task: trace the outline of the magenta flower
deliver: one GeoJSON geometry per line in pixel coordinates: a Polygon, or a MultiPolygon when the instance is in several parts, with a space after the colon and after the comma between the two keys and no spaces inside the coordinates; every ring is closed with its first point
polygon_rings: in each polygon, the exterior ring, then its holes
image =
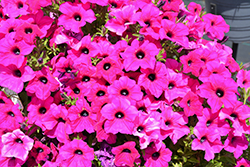
{"type": "Polygon", "coordinates": [[[128,141],[122,145],[112,148],[112,152],[115,156],[115,165],[118,166],[126,166],[133,167],[134,165],[135,160],[139,158],[141,156],[135,148],[136,144],[134,141],[128,141]]]}
{"type": "Polygon", "coordinates": [[[15,33],[17,29],[22,23],[23,21],[18,19],[10,18],[9,19],[1,21],[0,34],[3,34],[4,37],[5,35],[11,33],[15,33]]]}
{"type": "Polygon", "coordinates": [[[30,81],[25,90],[30,93],[34,93],[39,99],[43,100],[47,99],[50,95],[51,92],[55,91],[59,87],[59,83],[58,82],[52,75],[49,69],[44,67],[43,66],[42,70],[36,72],[36,77],[30,81]]]}
{"type": "Polygon", "coordinates": [[[58,19],[58,25],[63,25],[65,29],[70,30],[77,33],[80,32],[80,28],[84,26],[86,23],[87,22],[91,23],[96,19],[94,13],[91,9],[85,10],[81,3],[76,3],[66,2],[62,4],[61,3],[59,10],[63,13],[58,19]]]}
{"type": "Polygon", "coordinates": [[[75,132],[81,132],[85,130],[89,133],[93,133],[94,131],[95,119],[95,113],[94,115],[91,108],[85,99],[79,99],[78,101],[77,99],[76,105],[71,106],[68,110],[69,114],[68,113],[68,117],[71,122],[72,131],[75,132]]]}
{"type": "Polygon", "coordinates": [[[180,59],[180,60],[183,65],[183,72],[185,73],[189,73],[190,71],[193,75],[198,76],[199,76],[201,67],[204,65],[204,64],[197,55],[200,55],[201,54],[201,50],[194,50],[196,51],[189,52],[188,55],[181,56],[180,59]]]}
{"type": "Polygon", "coordinates": [[[35,143],[30,153],[31,156],[34,157],[37,163],[41,163],[43,161],[47,161],[49,159],[49,155],[51,151],[50,152],[50,148],[44,144],[43,144],[39,141],[35,141],[35,143]]]}
{"type": "Polygon", "coordinates": [[[92,163],[91,161],[94,160],[94,149],[89,147],[84,141],[75,139],[74,140],[64,145],[60,148],[59,153],[57,160],[57,162],[61,162],[63,165],[61,166],[68,167],[90,167],[92,163]]]}
{"type": "Polygon", "coordinates": [[[164,7],[162,7],[164,11],[175,11],[175,12],[179,11],[179,7],[182,2],[182,0],[169,0],[171,1],[166,1],[166,3],[162,6],[164,7]]]}
{"type": "Polygon", "coordinates": [[[177,44],[181,45],[185,47],[188,47],[188,42],[189,42],[187,37],[188,33],[188,28],[182,23],[176,23],[169,20],[163,19],[161,22],[162,27],[159,31],[160,38],[161,40],[164,39],[170,40],[177,43],[177,44]]]}
{"type": "Polygon", "coordinates": [[[209,82],[211,78],[212,77],[216,75],[221,78],[231,78],[231,74],[227,68],[226,69],[225,65],[218,63],[220,62],[215,61],[211,61],[206,63],[206,67],[203,70],[199,77],[199,79],[203,82],[209,82]]]}
{"type": "Polygon", "coordinates": [[[237,98],[235,93],[237,92],[237,85],[233,79],[229,78],[222,78],[218,76],[213,76],[210,80],[210,82],[206,82],[199,86],[199,96],[209,99],[207,101],[210,106],[211,106],[212,110],[213,113],[218,111],[218,109],[220,109],[223,104],[227,107],[233,107],[235,102],[237,101],[237,98]]]}
{"type": "Polygon", "coordinates": [[[131,104],[127,99],[117,98],[112,100],[112,103],[107,104],[101,109],[101,113],[107,120],[104,124],[104,128],[106,132],[107,133],[111,133],[116,134],[119,132],[125,134],[132,134],[133,126],[134,128],[134,124],[133,122],[138,113],[138,110],[133,106],[131,104]]]}
{"type": "Polygon", "coordinates": [[[247,160],[243,158],[239,158],[241,159],[237,160],[237,165],[234,167],[249,167],[250,165],[250,161],[247,160]]]}
{"type": "Polygon", "coordinates": [[[172,152],[167,148],[165,147],[167,146],[163,143],[161,148],[158,150],[155,146],[155,145],[149,147],[145,149],[145,154],[144,158],[146,161],[145,166],[148,167],[165,166],[167,167],[168,166],[168,162],[171,160],[172,152]]]}
{"type": "Polygon", "coordinates": [[[19,68],[15,65],[14,64],[10,64],[7,66],[1,65],[0,63],[0,86],[6,87],[16,92],[16,93],[20,93],[23,89],[24,83],[25,82],[32,80],[35,76],[35,74],[33,70],[28,66],[24,65],[26,64],[26,59],[19,68]]]}
{"type": "Polygon", "coordinates": [[[111,84],[108,88],[109,97],[111,101],[112,99],[116,98],[121,97],[121,98],[128,99],[133,106],[136,102],[141,100],[143,96],[143,92],[142,94],[139,84],[138,86],[135,81],[131,79],[126,76],[123,76],[118,79],[120,80],[115,80],[112,85],[111,84]]]}
{"type": "Polygon", "coordinates": [[[163,92],[166,86],[166,79],[165,77],[167,72],[166,67],[163,63],[157,62],[154,68],[155,69],[141,69],[141,72],[144,73],[140,75],[138,81],[138,85],[142,86],[143,87],[153,95],[157,98],[159,98],[163,92]]]}
{"type": "Polygon", "coordinates": [[[175,99],[176,98],[180,97],[184,97],[189,90],[190,90],[187,85],[188,83],[188,78],[181,73],[177,73],[170,69],[167,69],[166,78],[165,96],[165,98],[169,101],[171,101],[175,99]]]}
{"type": "Polygon", "coordinates": [[[133,5],[127,5],[123,7],[123,8],[115,10],[109,13],[110,17],[111,16],[115,18],[111,18],[106,24],[105,27],[112,32],[116,33],[117,35],[122,36],[123,32],[130,26],[128,25],[135,24],[137,20],[136,14],[135,16],[136,11],[136,7],[133,5]]]}
{"type": "Polygon", "coordinates": [[[223,146],[220,140],[220,134],[219,136],[218,132],[209,130],[206,128],[202,127],[198,127],[196,126],[193,131],[197,138],[194,139],[191,146],[192,150],[201,150],[205,151],[205,157],[204,157],[207,161],[211,161],[209,160],[214,159],[214,153],[218,153],[222,150],[223,146]]]}
{"type": "Polygon", "coordinates": [[[207,34],[209,38],[213,39],[218,38],[216,39],[222,40],[224,36],[224,33],[227,33],[229,30],[229,26],[222,17],[223,16],[218,15],[214,15],[209,13],[203,16],[202,17],[202,18],[206,24],[205,25],[205,31],[207,34]]]}
{"type": "Polygon", "coordinates": [[[9,132],[3,135],[2,134],[2,139],[3,147],[1,151],[3,157],[13,157],[23,160],[21,161],[25,161],[28,156],[30,150],[32,149],[34,140],[24,134],[20,129],[17,129],[12,132],[9,132]]]}
{"type": "Polygon", "coordinates": [[[2,166],[3,167],[7,167],[11,166],[16,167],[20,167],[26,162],[24,161],[23,161],[17,158],[13,157],[6,157],[0,156],[0,163],[2,166]]]}
{"type": "Polygon", "coordinates": [[[224,145],[224,149],[229,152],[234,153],[234,157],[237,159],[244,153],[242,152],[248,148],[249,141],[248,143],[248,141],[246,137],[245,138],[245,134],[242,134],[242,136],[234,136],[234,132],[233,134],[232,131],[228,134],[227,140],[226,138],[224,145]]]}
{"type": "Polygon", "coordinates": [[[250,86],[250,71],[242,70],[240,70],[237,74],[236,79],[237,77],[237,85],[242,88],[245,88],[246,92],[247,90],[250,86]]]}
{"type": "Polygon", "coordinates": [[[28,7],[29,7],[27,3],[27,0],[2,0],[1,5],[3,6],[3,10],[6,15],[7,13],[9,17],[14,18],[20,15],[24,15],[28,14],[28,7]]]}
{"type": "Polygon", "coordinates": [[[183,98],[180,102],[179,104],[183,109],[184,107],[184,112],[187,117],[191,116],[195,114],[197,115],[201,115],[203,114],[202,111],[203,109],[202,104],[199,98],[196,94],[191,91],[189,91],[183,98]]]}
{"type": "Polygon", "coordinates": [[[153,69],[155,65],[156,60],[155,57],[158,54],[159,50],[154,43],[151,43],[145,39],[144,42],[140,42],[136,39],[132,41],[131,46],[126,49],[125,52],[121,53],[121,55],[124,60],[123,64],[126,71],[136,71],[139,67],[144,68],[144,69],[149,68],[153,69]]]}
{"type": "Polygon", "coordinates": [[[0,64],[7,66],[11,64],[15,64],[18,68],[22,66],[25,60],[24,56],[30,54],[35,46],[36,45],[31,45],[27,44],[24,40],[18,41],[20,42],[15,42],[14,37],[15,33],[10,33],[12,34],[7,34],[4,38],[0,40],[0,64]]]}
{"type": "Polygon", "coordinates": [[[14,105],[15,104],[4,104],[0,103],[1,110],[0,115],[0,129],[5,130],[11,131],[16,129],[20,128],[20,124],[24,122],[24,118],[19,108],[18,109],[19,105],[18,104],[14,105]]]}

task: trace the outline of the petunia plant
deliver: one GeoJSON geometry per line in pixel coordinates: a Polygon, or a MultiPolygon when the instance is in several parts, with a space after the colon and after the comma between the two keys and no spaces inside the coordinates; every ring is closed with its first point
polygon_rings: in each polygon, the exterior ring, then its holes
{"type": "Polygon", "coordinates": [[[0,0],[0,154],[0,166],[7,167],[117,167],[121,166],[132,167],[185,167],[196,166],[209,167],[213,166],[238,167],[250,167],[250,72],[246,69],[250,64],[240,65],[232,58],[232,49],[222,43],[229,39],[224,35],[229,31],[229,27],[221,16],[206,13],[200,5],[192,2],[187,6],[180,0],[58,0],[0,0]]]}

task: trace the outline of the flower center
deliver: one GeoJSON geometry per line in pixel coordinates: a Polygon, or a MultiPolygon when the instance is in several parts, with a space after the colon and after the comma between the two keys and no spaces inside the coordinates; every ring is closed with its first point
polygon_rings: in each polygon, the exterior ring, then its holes
{"type": "Polygon", "coordinates": [[[243,85],[247,83],[247,80],[244,80],[242,83],[243,85]]]}
{"type": "Polygon", "coordinates": [[[25,28],[25,33],[27,34],[31,34],[33,32],[32,28],[25,28]]]}
{"type": "Polygon", "coordinates": [[[84,76],[82,79],[82,81],[86,82],[90,81],[90,77],[88,76],[84,76]]]}
{"type": "Polygon", "coordinates": [[[19,138],[18,138],[14,141],[17,143],[22,144],[24,142],[19,138]]]}
{"type": "Polygon", "coordinates": [[[62,118],[60,117],[58,120],[59,124],[61,122],[66,123],[66,121],[62,118]]]}
{"type": "Polygon", "coordinates": [[[39,113],[41,114],[45,114],[47,110],[46,109],[45,107],[41,107],[40,109],[39,107],[39,113]]]}
{"type": "Polygon", "coordinates": [[[169,17],[167,16],[165,16],[161,19],[164,19],[169,20],[169,17]]]}
{"type": "Polygon", "coordinates": [[[73,90],[75,94],[79,94],[80,93],[80,89],[76,87],[76,88],[73,89],[73,90]]]}
{"type": "Polygon", "coordinates": [[[70,67],[66,67],[68,68],[65,68],[65,72],[67,73],[71,73],[72,69],[70,67]]]}
{"type": "Polygon", "coordinates": [[[111,3],[111,8],[117,8],[117,4],[114,2],[111,3]]]}
{"type": "Polygon", "coordinates": [[[77,21],[81,21],[81,16],[79,14],[75,14],[74,17],[75,20],[77,21]]]}
{"type": "Polygon", "coordinates": [[[192,62],[190,59],[188,62],[188,66],[191,66],[192,62]]]}
{"type": "Polygon", "coordinates": [[[173,36],[173,33],[169,31],[169,33],[168,31],[166,35],[170,38],[174,37],[173,36]]]}
{"type": "Polygon", "coordinates": [[[149,80],[154,81],[156,78],[155,74],[149,74],[148,77],[149,80]]]}
{"type": "Polygon", "coordinates": [[[175,87],[174,83],[170,82],[168,86],[168,87],[170,90],[174,88],[175,87]]]}
{"type": "Polygon", "coordinates": [[[207,139],[205,138],[207,137],[203,136],[200,141],[200,143],[202,143],[207,139]]]}
{"type": "Polygon", "coordinates": [[[152,154],[152,158],[153,160],[157,160],[159,158],[160,154],[159,152],[156,152],[152,154]]]}
{"type": "Polygon", "coordinates": [[[80,116],[85,117],[89,116],[89,113],[85,110],[83,110],[80,114],[80,116]]]}
{"type": "Polygon", "coordinates": [[[138,107],[138,111],[145,112],[146,110],[147,109],[143,106],[139,108],[138,107]]]}
{"type": "Polygon", "coordinates": [[[9,28],[9,32],[8,30],[9,33],[14,32],[14,28],[13,27],[9,28]]]}
{"type": "Polygon", "coordinates": [[[206,126],[209,127],[211,125],[212,121],[210,120],[209,119],[206,123],[206,126]]]}
{"type": "Polygon", "coordinates": [[[235,120],[237,118],[237,114],[233,113],[229,116],[231,117],[235,120]]]}
{"type": "Polygon", "coordinates": [[[46,84],[48,81],[46,77],[40,77],[39,80],[44,84],[46,84]]]}
{"type": "Polygon", "coordinates": [[[81,51],[81,53],[88,54],[89,54],[89,49],[85,47],[85,49],[84,47],[81,51]]]}
{"type": "Polygon", "coordinates": [[[19,55],[20,53],[20,49],[16,47],[15,46],[12,50],[12,51],[15,55],[19,55]]]}
{"type": "Polygon", "coordinates": [[[111,64],[110,63],[106,63],[103,65],[103,69],[107,71],[109,68],[110,70],[111,64]]]}
{"type": "Polygon", "coordinates": [[[130,150],[126,148],[127,149],[123,149],[122,152],[131,153],[131,150],[130,150]]]}
{"type": "Polygon", "coordinates": [[[100,96],[104,96],[105,94],[106,93],[102,90],[99,90],[101,91],[98,91],[96,95],[100,97],[100,96]]]}
{"type": "Polygon", "coordinates": [[[19,71],[18,69],[14,71],[14,76],[19,77],[20,79],[21,75],[20,69],[19,71]]]}
{"type": "Polygon", "coordinates": [[[145,53],[144,52],[140,50],[141,51],[136,52],[136,57],[139,59],[143,59],[145,57],[145,53]]]}
{"type": "Polygon", "coordinates": [[[6,102],[2,99],[0,99],[0,103],[6,104],[4,103],[6,102]]]}
{"type": "Polygon", "coordinates": [[[82,151],[78,149],[77,151],[76,149],[74,153],[78,155],[82,155],[84,153],[82,151]]]}
{"type": "Polygon", "coordinates": [[[40,147],[39,147],[36,149],[37,153],[42,153],[44,150],[40,147]]]}
{"type": "Polygon", "coordinates": [[[139,126],[137,129],[138,132],[141,132],[145,129],[141,126],[139,126]]]}
{"type": "Polygon", "coordinates": [[[192,101],[188,100],[187,103],[188,107],[192,106],[190,104],[190,102],[192,101]]]}
{"type": "Polygon", "coordinates": [[[124,115],[122,112],[117,112],[115,115],[116,118],[121,119],[125,116],[124,115]]]}
{"type": "Polygon", "coordinates": [[[147,26],[148,27],[151,25],[149,20],[148,20],[144,22],[147,26]]]}
{"type": "Polygon", "coordinates": [[[128,90],[126,89],[122,89],[120,92],[120,94],[124,96],[128,96],[129,94],[128,90]]]}
{"type": "Polygon", "coordinates": [[[22,2],[18,2],[17,5],[18,9],[24,8],[23,7],[23,3],[22,2]]]}
{"type": "Polygon", "coordinates": [[[171,122],[170,121],[166,121],[165,124],[167,127],[171,125],[171,122]]]}
{"type": "Polygon", "coordinates": [[[15,114],[11,111],[10,110],[7,114],[12,117],[15,117],[15,114]]]}
{"type": "Polygon", "coordinates": [[[213,20],[211,23],[211,26],[215,26],[213,25],[215,24],[213,20]]]}
{"type": "Polygon", "coordinates": [[[224,96],[224,91],[222,89],[218,88],[216,91],[216,95],[221,98],[222,97],[224,96]]]}

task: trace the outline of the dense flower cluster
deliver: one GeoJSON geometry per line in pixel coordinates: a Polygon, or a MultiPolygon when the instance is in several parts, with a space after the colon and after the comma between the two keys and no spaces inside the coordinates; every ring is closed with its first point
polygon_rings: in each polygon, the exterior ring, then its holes
{"type": "Polygon", "coordinates": [[[250,72],[241,68],[232,57],[232,50],[222,43],[229,28],[222,17],[211,14],[205,14],[201,6],[191,2],[186,9],[182,0],[155,1],[145,0],[78,0],[74,1],[52,0],[2,0],[0,11],[0,86],[14,91],[20,96],[23,107],[13,102],[4,91],[0,91],[0,139],[0,166],[35,166],[90,167],[91,165],[107,167],[120,166],[136,166],[157,167],[189,162],[192,166],[203,166],[213,159],[219,160],[216,153],[229,158],[231,153],[235,158],[231,164],[224,162],[228,166],[249,166],[250,162],[242,157],[243,151],[248,149],[249,142],[247,136],[250,132],[249,118],[250,112],[248,97],[250,96],[250,72]],[[212,40],[203,39],[204,34],[212,40]],[[190,156],[198,157],[189,161],[190,156]],[[236,164],[235,159],[239,159],[236,164]]]}

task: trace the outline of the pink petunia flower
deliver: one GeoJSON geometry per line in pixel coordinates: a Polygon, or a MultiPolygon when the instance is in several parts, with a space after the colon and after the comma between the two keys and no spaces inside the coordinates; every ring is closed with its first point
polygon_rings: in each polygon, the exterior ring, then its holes
{"type": "Polygon", "coordinates": [[[205,31],[207,34],[209,38],[213,39],[218,38],[216,39],[222,40],[224,36],[224,33],[227,33],[229,30],[229,26],[222,17],[223,16],[217,15],[216,15],[208,13],[203,16],[202,17],[202,18],[206,24],[205,25],[205,31]]]}
{"type": "Polygon", "coordinates": [[[93,133],[94,131],[95,119],[96,121],[95,114],[94,115],[91,108],[85,99],[79,99],[78,101],[77,99],[76,105],[71,106],[68,110],[69,114],[68,113],[68,117],[71,122],[70,124],[73,132],[81,132],[85,130],[89,133],[93,133]]]}
{"type": "Polygon", "coordinates": [[[28,44],[24,41],[15,42],[14,37],[15,33],[10,33],[12,34],[7,34],[4,38],[0,40],[0,64],[7,66],[11,64],[15,64],[18,68],[22,66],[24,61],[25,61],[25,57],[23,56],[30,54],[35,46],[36,45],[30,45],[28,44]]]}
{"type": "Polygon", "coordinates": [[[165,144],[162,144],[162,146],[159,150],[155,147],[154,143],[153,145],[145,149],[145,153],[144,158],[146,161],[145,166],[148,167],[164,166],[167,167],[168,165],[168,163],[171,159],[172,153],[168,148],[167,149],[165,144]]]}
{"type": "Polygon", "coordinates": [[[80,28],[84,26],[86,23],[87,22],[91,23],[96,19],[94,13],[91,9],[85,10],[81,3],[76,3],[66,2],[62,4],[61,3],[59,10],[63,13],[58,19],[58,25],[63,25],[65,29],[70,30],[77,33],[80,32],[80,28]]]}
{"type": "Polygon", "coordinates": [[[166,67],[163,63],[159,62],[156,62],[154,69],[141,69],[141,72],[144,73],[140,75],[138,81],[138,85],[142,86],[143,87],[147,90],[153,95],[157,98],[159,98],[163,92],[166,87],[166,79],[165,77],[167,72],[166,67]]]}
{"type": "Polygon", "coordinates": [[[209,130],[206,128],[202,127],[198,127],[196,126],[193,131],[197,138],[194,139],[191,146],[192,150],[201,150],[205,151],[205,157],[204,157],[207,161],[211,161],[209,160],[214,159],[215,153],[219,153],[222,150],[223,146],[220,140],[220,134],[219,136],[218,132],[209,130]]]}
{"type": "Polygon", "coordinates": [[[89,147],[84,141],[75,139],[74,140],[64,145],[60,148],[59,153],[57,160],[57,162],[59,162],[61,161],[63,167],[90,167],[92,163],[91,161],[94,160],[94,149],[89,147]]]}
{"type": "Polygon", "coordinates": [[[144,69],[149,68],[153,69],[155,65],[156,60],[155,57],[158,54],[159,50],[154,43],[151,43],[145,39],[144,42],[140,42],[136,39],[132,41],[131,46],[126,49],[125,52],[121,53],[121,55],[124,60],[123,64],[126,71],[136,71],[139,67],[144,68],[144,69]]]}
{"type": "Polygon", "coordinates": [[[206,82],[199,86],[199,96],[209,99],[207,101],[210,106],[211,106],[212,110],[213,113],[218,111],[218,109],[220,109],[223,104],[228,107],[233,107],[235,102],[237,101],[237,98],[235,93],[237,92],[237,85],[233,79],[229,78],[222,78],[218,76],[213,76],[210,80],[210,82],[206,82]]]}
{"type": "Polygon", "coordinates": [[[29,93],[35,93],[35,94],[39,99],[43,100],[47,99],[50,95],[50,93],[54,91],[59,87],[59,83],[58,82],[52,75],[49,69],[44,67],[43,67],[41,71],[37,71],[36,73],[36,77],[32,80],[30,81],[25,90],[29,93]]]}
{"type": "Polygon", "coordinates": [[[9,17],[14,18],[20,15],[24,15],[28,14],[28,7],[29,7],[27,3],[27,0],[2,0],[1,3],[2,7],[3,5],[3,10],[5,14],[7,14],[9,17]]]}
{"type": "Polygon", "coordinates": [[[250,71],[242,70],[240,70],[237,74],[236,79],[237,77],[237,85],[242,88],[245,88],[246,92],[247,90],[250,86],[250,71]]]}
{"type": "Polygon", "coordinates": [[[133,126],[134,128],[134,124],[133,122],[138,113],[138,111],[127,99],[117,98],[112,100],[112,103],[107,104],[101,109],[101,113],[107,120],[104,124],[104,128],[107,133],[111,133],[116,134],[119,132],[125,134],[132,134],[133,126]]]}
{"type": "Polygon", "coordinates": [[[139,85],[137,85],[135,81],[131,79],[126,76],[123,76],[118,79],[120,80],[115,80],[112,85],[111,84],[108,88],[109,97],[111,101],[112,99],[116,98],[121,97],[121,98],[128,99],[133,106],[137,101],[138,101],[142,99],[143,95],[143,93],[142,93],[139,85]]]}
{"type": "Polygon", "coordinates": [[[126,166],[133,167],[134,165],[135,160],[139,158],[141,156],[135,148],[136,144],[134,141],[128,141],[122,145],[112,148],[112,152],[115,156],[115,165],[118,166],[126,166]]]}
{"type": "Polygon", "coordinates": [[[25,161],[28,156],[29,152],[32,148],[33,146],[34,140],[24,134],[20,129],[17,129],[12,132],[9,132],[3,135],[2,134],[2,139],[3,147],[1,151],[3,157],[13,157],[23,160],[21,161],[25,161]]]}
{"type": "Polygon", "coordinates": [[[233,134],[232,131],[228,134],[227,140],[226,138],[224,145],[224,149],[229,152],[234,153],[234,157],[237,159],[244,153],[242,152],[248,148],[249,141],[248,143],[248,141],[246,137],[245,138],[245,134],[242,134],[242,136],[234,136],[234,132],[233,134]]]}
{"type": "Polygon", "coordinates": [[[234,167],[250,167],[250,161],[246,160],[248,159],[240,158],[241,159],[237,160],[237,165],[234,167]]]}
{"type": "Polygon", "coordinates": [[[30,67],[25,65],[26,63],[26,59],[20,67],[18,67],[13,64],[8,64],[10,65],[6,66],[0,64],[0,85],[4,87],[6,87],[16,92],[16,93],[20,93],[23,89],[24,83],[25,82],[32,80],[35,76],[35,74],[34,72],[30,67]]]}
{"type": "Polygon", "coordinates": [[[47,161],[49,158],[49,154],[51,151],[49,147],[44,144],[43,144],[39,141],[35,141],[35,143],[30,153],[31,156],[34,157],[37,163],[41,163],[43,161],[47,161]]]}
{"type": "Polygon", "coordinates": [[[171,40],[172,42],[176,42],[176,43],[185,47],[187,47],[189,42],[187,37],[188,33],[188,28],[182,23],[176,23],[169,20],[167,20],[163,19],[161,22],[162,27],[159,31],[161,41],[163,39],[171,40]]]}

